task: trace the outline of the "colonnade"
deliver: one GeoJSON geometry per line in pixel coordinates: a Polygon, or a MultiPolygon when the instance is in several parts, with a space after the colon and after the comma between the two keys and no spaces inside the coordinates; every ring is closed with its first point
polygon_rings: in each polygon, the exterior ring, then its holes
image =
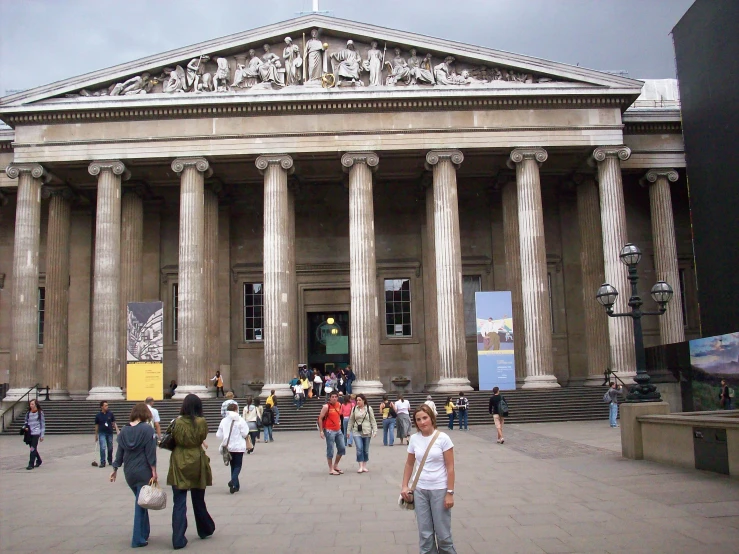
{"type": "MultiPolygon", "coordinates": [[[[38,380],[51,386],[53,398],[66,398],[70,207],[73,197],[69,189],[43,187],[49,175],[39,164],[10,164],[7,175],[18,180],[13,267],[11,361],[8,400],[19,397],[38,380]],[[42,368],[37,375],[37,301],[41,192],[50,199],[47,256],[47,329],[42,368]]],[[[122,190],[129,173],[121,160],[92,161],[88,172],[98,178],[92,309],[92,359],[90,399],[121,399],[126,346],[122,343],[126,302],[142,300],[143,203],[135,190],[122,190]],[[122,236],[127,249],[121,250],[122,236]]],[[[605,318],[592,297],[604,279],[621,291],[615,310],[624,311],[627,298],[626,272],[617,255],[627,240],[625,211],[620,162],[631,156],[627,146],[595,148],[592,161],[597,167],[597,183],[590,175],[577,180],[577,202],[582,251],[583,294],[588,364],[593,385],[600,378],[605,364],[626,379],[634,373],[634,339],[630,323],[621,318],[605,318]]],[[[555,378],[541,187],[539,169],[549,156],[543,148],[516,148],[510,153],[509,166],[516,171],[516,178],[502,187],[503,223],[508,282],[512,290],[516,355],[525,359],[519,377],[524,388],[551,388],[560,386],[555,378]]],[[[205,377],[218,368],[217,324],[218,198],[204,185],[211,168],[205,157],[175,159],[170,167],[180,176],[180,202],[177,371],[177,397],[191,393],[206,396],[205,377]]],[[[426,154],[426,168],[433,174],[426,194],[427,240],[431,254],[424,260],[434,293],[431,302],[435,339],[426,345],[437,350],[427,360],[428,388],[437,392],[471,390],[467,374],[457,182],[457,169],[465,158],[459,150],[431,150],[426,154]]],[[[297,329],[294,196],[288,181],[294,165],[290,154],[260,155],[255,164],[264,177],[264,328],[265,390],[275,389],[278,395],[290,395],[287,383],[295,371],[297,329]]],[[[349,177],[350,290],[351,294],[351,363],[357,376],[354,392],[383,393],[379,372],[379,316],[373,199],[373,174],[381,160],[375,152],[348,152],[340,160],[349,177]]],[[[676,247],[669,184],[678,178],[675,170],[656,168],[648,172],[657,277],[678,286],[676,247]]],[[[678,295],[660,324],[663,343],[684,340],[678,295]]]]}

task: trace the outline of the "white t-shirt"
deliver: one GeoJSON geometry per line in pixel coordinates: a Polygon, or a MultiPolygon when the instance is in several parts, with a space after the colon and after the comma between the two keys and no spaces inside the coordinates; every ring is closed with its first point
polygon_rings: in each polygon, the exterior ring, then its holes
{"type": "Polygon", "coordinates": [[[398,414],[402,413],[409,414],[410,410],[410,404],[408,400],[399,400],[395,402],[395,409],[398,414]]]}
{"type": "Polygon", "coordinates": [[[151,406],[148,406],[149,409],[152,415],[152,423],[158,423],[160,422],[160,418],[159,413],[157,409],[151,406]]]}
{"type": "MultiPolygon", "coordinates": [[[[425,463],[420,477],[418,481],[417,488],[429,490],[447,489],[447,472],[443,454],[446,451],[454,447],[449,435],[441,431],[438,437],[431,449],[425,463]]],[[[417,468],[423,458],[429,443],[433,436],[433,433],[426,438],[419,432],[411,435],[407,451],[415,456],[417,468]]],[[[409,485],[412,485],[414,476],[412,475],[409,485]]]]}

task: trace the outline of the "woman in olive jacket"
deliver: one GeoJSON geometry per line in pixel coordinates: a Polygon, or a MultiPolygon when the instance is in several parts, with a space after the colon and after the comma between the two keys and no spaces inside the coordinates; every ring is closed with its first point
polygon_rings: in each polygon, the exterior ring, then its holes
{"type": "Polygon", "coordinates": [[[212,485],[212,475],[209,460],[203,448],[208,432],[207,422],[203,416],[201,399],[195,395],[191,394],[185,397],[181,409],[180,416],[176,419],[172,433],[176,446],[170,457],[169,470],[166,483],[173,488],[173,505],[172,520],[174,549],[184,548],[188,542],[185,536],[187,525],[186,497],[189,489],[191,497],[198,535],[202,540],[210,536],[215,532],[215,524],[207,510],[205,502],[205,488],[212,485]]]}

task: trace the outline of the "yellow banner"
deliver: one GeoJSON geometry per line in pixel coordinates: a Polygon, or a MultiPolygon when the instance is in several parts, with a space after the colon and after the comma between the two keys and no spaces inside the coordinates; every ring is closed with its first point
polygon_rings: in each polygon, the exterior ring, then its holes
{"type": "Polygon", "coordinates": [[[127,400],[136,401],[144,401],[147,397],[151,397],[156,400],[163,400],[163,362],[136,362],[127,364],[127,400]]]}

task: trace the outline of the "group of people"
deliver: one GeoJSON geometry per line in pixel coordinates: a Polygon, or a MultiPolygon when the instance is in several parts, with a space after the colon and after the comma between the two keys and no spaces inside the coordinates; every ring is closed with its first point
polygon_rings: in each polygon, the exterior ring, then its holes
{"type": "Polygon", "coordinates": [[[309,369],[307,366],[301,366],[298,373],[293,378],[289,384],[293,393],[293,398],[296,408],[300,409],[308,398],[319,398],[323,396],[329,397],[332,392],[336,392],[342,395],[352,395],[352,384],[357,379],[350,365],[333,372],[322,373],[316,368],[309,369]]]}

